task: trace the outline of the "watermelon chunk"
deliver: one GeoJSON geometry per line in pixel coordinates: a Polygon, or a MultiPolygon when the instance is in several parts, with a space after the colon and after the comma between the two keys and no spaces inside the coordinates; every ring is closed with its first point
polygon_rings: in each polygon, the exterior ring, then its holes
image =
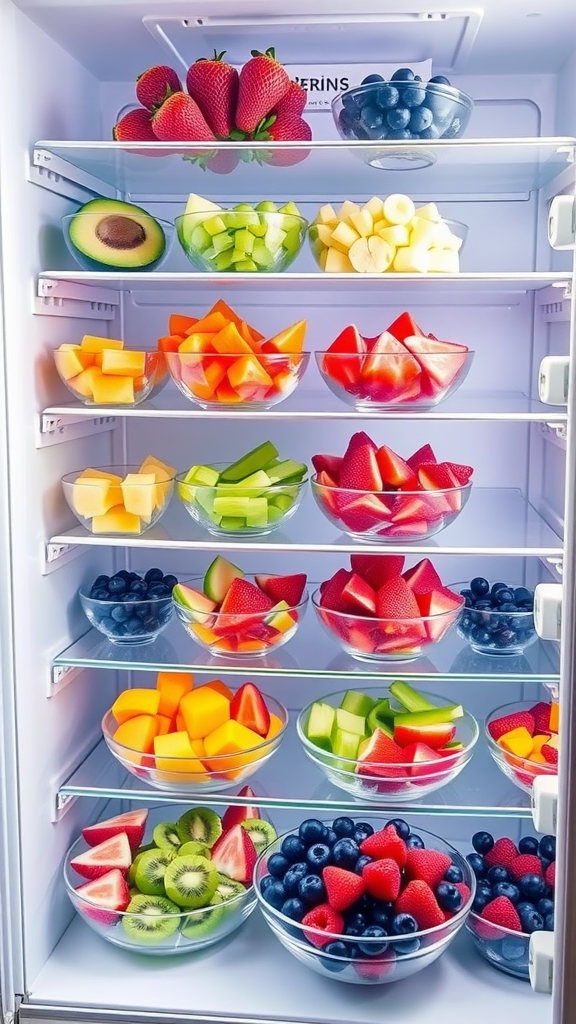
{"type": "Polygon", "coordinates": [[[370,354],[365,357],[362,367],[361,378],[373,400],[386,401],[396,401],[406,396],[415,397],[420,393],[420,381],[421,369],[418,362],[405,346],[388,332],[383,332],[371,347],[370,354]]]}
{"type": "Polygon", "coordinates": [[[336,611],[344,612],[348,610],[346,603],[342,598],[342,592],[349,580],[353,575],[351,571],[341,568],[327,581],[321,592],[320,604],[324,607],[336,611]]]}
{"type": "Polygon", "coordinates": [[[76,894],[92,906],[79,906],[81,912],[102,925],[115,925],[118,919],[118,913],[126,910],[130,901],[130,895],[126,881],[120,870],[112,869],[106,873],[76,888],[76,894]]]}
{"type": "Polygon", "coordinates": [[[281,601],[285,601],[290,606],[295,606],[301,601],[307,582],[307,578],[306,574],[295,574],[286,576],[268,575],[255,575],[255,581],[257,585],[275,604],[281,601]]]}
{"type": "Polygon", "coordinates": [[[79,874],[88,879],[96,879],[116,868],[125,874],[132,864],[132,854],[127,834],[123,832],[115,835],[70,860],[70,866],[79,874]]]}
{"type": "Polygon", "coordinates": [[[394,336],[398,340],[402,342],[408,337],[412,337],[417,336],[424,337],[424,333],[421,329],[407,312],[403,312],[388,328],[388,332],[394,336]]]}
{"type": "Polygon", "coordinates": [[[123,831],[127,836],[131,849],[135,851],[142,843],[149,809],[144,808],[130,811],[86,827],[82,831],[83,838],[90,847],[95,847],[123,831]]]}
{"type": "Polygon", "coordinates": [[[436,396],[445,392],[459,375],[463,367],[469,350],[466,346],[454,343],[425,338],[420,335],[402,337],[403,342],[419,363],[427,378],[428,389],[430,394],[436,396]]]}
{"type": "Polygon", "coordinates": [[[362,367],[363,357],[367,350],[365,342],[355,325],[348,325],[330,346],[324,356],[322,363],[323,369],[326,375],[347,390],[359,381],[362,367]]]}

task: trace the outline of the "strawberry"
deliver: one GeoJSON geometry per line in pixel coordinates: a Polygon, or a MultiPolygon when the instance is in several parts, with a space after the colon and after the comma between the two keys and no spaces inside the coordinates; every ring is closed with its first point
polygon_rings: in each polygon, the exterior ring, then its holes
{"type": "Polygon", "coordinates": [[[268,576],[260,574],[255,576],[255,581],[258,586],[275,604],[281,601],[285,601],[291,606],[297,605],[301,600],[306,586],[307,578],[306,574],[297,574],[282,576],[268,576]]]}
{"type": "Polygon", "coordinates": [[[357,614],[374,615],[376,610],[376,595],[373,589],[359,576],[353,573],[342,590],[341,597],[350,611],[357,614]]]}
{"type": "Polygon", "coordinates": [[[222,833],[212,848],[210,856],[218,871],[249,886],[252,882],[252,874],[257,858],[257,852],[248,832],[241,824],[237,824],[228,831],[222,833]]]}
{"type": "Polygon", "coordinates": [[[398,341],[403,341],[408,337],[424,337],[424,333],[407,312],[403,312],[387,329],[389,333],[393,335],[398,341]]]}
{"type": "Polygon", "coordinates": [[[96,879],[114,869],[118,869],[123,873],[127,872],[132,862],[132,853],[126,833],[122,832],[113,836],[96,846],[80,854],[70,861],[70,866],[79,874],[88,879],[96,879]]]}
{"type": "Polygon", "coordinates": [[[547,884],[553,888],[555,887],[555,862],[552,862],[547,868],[545,872],[545,880],[547,884]]]}
{"type": "Polygon", "coordinates": [[[425,444],[411,456],[406,461],[415,474],[420,466],[425,463],[429,463],[433,464],[437,462],[434,452],[429,444],[425,444]]]}
{"type": "Polygon", "coordinates": [[[214,49],[214,56],[210,58],[201,58],[191,65],[187,72],[186,85],[189,94],[197,103],[215,135],[225,138],[229,136],[235,127],[235,113],[238,94],[239,75],[235,68],[223,61],[225,51],[218,54],[214,49]]]}
{"type": "Polygon", "coordinates": [[[245,683],[235,694],[230,704],[230,718],[236,721],[261,736],[266,738],[270,725],[270,714],[260,690],[253,683],[245,683]]]}
{"type": "Polygon", "coordinates": [[[123,831],[126,835],[131,849],[135,850],[142,844],[148,813],[148,809],[136,809],[86,827],[82,831],[83,838],[90,847],[95,847],[123,831]]]}
{"type": "Polygon", "coordinates": [[[324,607],[337,611],[343,612],[347,611],[347,606],[346,602],[342,600],[342,592],[345,586],[353,574],[348,570],[341,568],[321,588],[321,593],[320,604],[324,607]]]}
{"type": "Polygon", "coordinates": [[[378,590],[387,580],[401,574],[405,560],[403,555],[386,555],[352,554],[350,560],[352,570],[366,581],[374,590],[378,590]]]}
{"type": "Polygon", "coordinates": [[[312,456],[312,462],[318,474],[324,470],[333,478],[336,483],[339,479],[339,475],[343,461],[343,457],[321,454],[312,456]]]}
{"type": "Polygon", "coordinates": [[[354,532],[363,533],[382,526],[390,521],[390,511],[386,502],[380,493],[364,493],[352,491],[340,491],[336,496],[337,514],[346,528],[354,532]]]}
{"type": "Polygon", "coordinates": [[[404,579],[409,585],[415,595],[428,594],[437,589],[442,587],[442,582],[432,563],[428,558],[424,558],[402,574],[404,579]]]}
{"type": "Polygon", "coordinates": [[[414,848],[408,850],[405,873],[407,879],[425,881],[432,889],[442,880],[446,871],[452,863],[448,855],[436,850],[414,848]]]}
{"type": "Polygon", "coordinates": [[[305,927],[314,928],[315,931],[305,931],[305,936],[314,946],[321,948],[332,941],[334,935],[341,935],[344,927],[344,918],[327,903],[318,905],[306,914],[302,919],[302,923],[305,927]]]}
{"type": "Polygon", "coordinates": [[[508,870],[513,877],[515,881],[519,881],[525,873],[534,873],[540,876],[542,875],[542,866],[538,856],[529,854],[521,854],[513,860],[507,866],[508,870]]]}
{"type": "Polygon", "coordinates": [[[344,456],[340,476],[339,486],[344,489],[350,489],[364,491],[383,491],[383,483],[374,451],[370,445],[363,445],[350,451],[350,445],[344,456]]]}
{"type": "Polygon", "coordinates": [[[371,438],[363,431],[358,431],[353,434],[348,444],[346,454],[350,454],[358,448],[368,445],[376,452],[377,450],[377,446],[371,438]]]}
{"type": "Polygon", "coordinates": [[[336,911],[344,911],[350,907],[364,894],[365,888],[363,879],[353,872],[331,865],[323,868],[322,875],[330,907],[336,911]]]}
{"type": "MultiPolygon", "coordinates": [[[[378,591],[376,597],[377,616],[384,619],[420,619],[420,613],[416,599],[412,590],[403,578],[399,576],[387,580],[378,591]]],[[[422,626],[422,636],[425,630],[422,626]]]]}
{"type": "Polygon", "coordinates": [[[244,132],[254,132],[263,118],[280,102],[290,89],[291,81],[289,75],[275,57],[274,48],[269,48],[266,52],[252,51],[252,59],[245,64],[240,72],[238,96],[236,111],[236,127],[244,132]]]}
{"type": "Polygon", "coordinates": [[[115,925],[118,920],[118,914],[114,911],[125,911],[130,901],[130,895],[126,881],[119,869],[114,869],[80,886],[75,890],[82,899],[93,905],[89,907],[80,906],[82,913],[103,925],[115,925]]]}
{"type": "Polygon", "coordinates": [[[387,446],[383,445],[377,450],[376,457],[377,462],[383,482],[389,487],[415,490],[417,487],[417,480],[413,471],[403,459],[387,446]]]}
{"type": "Polygon", "coordinates": [[[465,905],[470,898],[471,894],[471,890],[467,884],[463,882],[453,883],[463,897],[464,903],[465,905]]]}
{"type": "Polygon", "coordinates": [[[414,916],[421,931],[444,923],[444,915],[438,904],[431,888],[424,880],[411,880],[407,885],[396,901],[394,909],[395,914],[408,913],[414,916]]]}
{"type": "Polygon", "coordinates": [[[492,849],[484,855],[485,862],[490,866],[498,865],[508,867],[513,860],[519,856],[518,850],[513,841],[509,838],[499,838],[495,843],[492,849]]]}
{"type": "Polygon", "coordinates": [[[214,135],[195,100],[183,92],[177,92],[170,96],[154,115],[152,120],[153,130],[158,140],[171,142],[206,141],[214,141],[214,135]]]}
{"type": "Polygon", "coordinates": [[[167,66],[160,65],[149,68],[137,78],[136,87],[136,95],[140,103],[151,112],[155,111],[173,94],[183,89],[176,71],[167,66]]]}
{"type": "MultiPolygon", "coordinates": [[[[233,616],[241,616],[238,624],[242,625],[246,623],[245,616],[250,616],[254,613],[256,622],[260,621],[261,613],[268,611],[273,607],[273,601],[256,586],[242,577],[236,577],[232,582],[218,612],[222,615],[233,616]]],[[[230,628],[233,620],[224,620],[221,628],[230,628]]]]}
{"type": "MultiPolygon", "coordinates": [[[[248,805],[230,805],[223,814],[222,819],[222,824],[223,832],[229,831],[234,825],[239,824],[243,821],[251,819],[260,819],[260,814],[258,808],[248,805]]],[[[245,785],[238,793],[238,797],[243,797],[254,798],[256,795],[249,785],[245,785]]]]}
{"type": "Polygon", "coordinates": [[[445,465],[457,480],[459,484],[463,486],[468,483],[473,473],[473,468],[466,465],[457,464],[450,462],[446,462],[441,465],[445,465]]]}
{"type": "Polygon", "coordinates": [[[142,107],[131,110],[120,119],[113,128],[113,137],[114,141],[157,141],[157,137],[154,132],[152,126],[152,115],[150,111],[142,107]]]}
{"type": "Polygon", "coordinates": [[[229,149],[223,147],[207,155],[203,154],[194,160],[204,169],[208,169],[214,173],[221,174],[228,174],[233,172],[240,162],[240,155],[237,150],[229,149]]]}
{"type": "Polygon", "coordinates": [[[447,588],[441,586],[430,594],[417,596],[417,602],[421,616],[426,617],[425,627],[429,638],[434,641],[439,641],[444,635],[455,620],[457,613],[464,603],[464,599],[447,588]],[[448,618],[444,615],[451,612],[455,613],[448,618]],[[439,619],[435,619],[436,616],[443,616],[439,619]]]}
{"type": "Polygon", "coordinates": [[[514,931],[522,931],[522,928],[519,916],[512,902],[507,897],[501,896],[487,904],[481,912],[481,918],[486,921],[514,931]]]}
{"type": "Polygon", "coordinates": [[[557,736],[552,736],[550,740],[542,746],[541,751],[543,756],[548,764],[553,765],[558,765],[558,755],[557,736]]]}
{"type": "Polygon", "coordinates": [[[362,854],[370,856],[377,860],[381,858],[394,859],[401,869],[405,866],[407,857],[407,850],[406,845],[397,833],[394,825],[388,825],[383,830],[376,832],[361,843],[360,848],[362,854]]]}
{"type": "MultiPolygon", "coordinates": [[[[269,140],[277,142],[286,141],[311,141],[312,137],[312,131],[310,125],[299,116],[288,112],[275,115],[275,120],[266,128],[265,133],[269,140]]],[[[289,156],[290,152],[284,154],[284,156],[289,156]]]]}
{"type": "Polygon", "coordinates": [[[550,727],[550,719],[551,705],[545,702],[539,702],[530,709],[529,713],[533,716],[535,723],[535,733],[540,735],[551,732],[550,727]]]}
{"type": "Polygon", "coordinates": [[[447,468],[447,464],[440,464],[435,463],[420,465],[417,476],[421,487],[425,490],[450,490],[461,486],[455,475],[447,468]]]}
{"type": "Polygon", "coordinates": [[[401,872],[396,860],[385,858],[365,865],[362,871],[362,880],[368,894],[375,898],[386,901],[395,901],[399,895],[401,883],[401,872]]]}
{"type": "Polygon", "coordinates": [[[535,721],[533,715],[529,712],[518,712],[494,720],[488,723],[488,730],[492,738],[496,741],[502,736],[516,728],[525,727],[532,737],[535,731],[535,721]]]}
{"type": "Polygon", "coordinates": [[[301,117],[306,105],[307,99],[307,92],[297,81],[291,81],[288,90],[274,108],[273,113],[280,117],[287,115],[291,115],[297,117],[301,117]]]}

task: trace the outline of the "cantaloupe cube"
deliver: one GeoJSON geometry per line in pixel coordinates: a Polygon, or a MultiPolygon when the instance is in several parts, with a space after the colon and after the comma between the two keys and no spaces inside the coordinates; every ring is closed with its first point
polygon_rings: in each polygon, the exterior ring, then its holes
{"type": "Polygon", "coordinates": [[[534,762],[544,764],[548,763],[542,753],[542,747],[550,741],[550,736],[546,734],[547,735],[536,735],[532,736],[533,744],[532,750],[529,756],[529,759],[534,762]]]}
{"type": "Polygon", "coordinates": [[[281,632],[285,632],[294,627],[295,621],[287,609],[290,607],[286,601],[280,601],[271,611],[266,618],[266,623],[273,628],[277,629],[281,632]]]}
{"type": "Polygon", "coordinates": [[[118,726],[113,737],[114,741],[126,749],[121,751],[122,758],[137,765],[147,762],[147,758],[139,756],[136,751],[142,754],[152,754],[157,727],[156,717],[150,715],[142,714],[130,719],[118,726]]]}
{"type": "Polygon", "coordinates": [[[206,774],[206,769],[200,760],[195,756],[187,733],[183,731],[154,737],[154,751],[156,759],[156,768],[163,772],[174,773],[174,781],[177,781],[179,775],[186,774],[202,775],[206,774]]]}
{"type": "Polygon", "coordinates": [[[94,353],[101,352],[105,349],[123,349],[124,344],[123,340],[111,339],[97,336],[85,335],[82,337],[81,347],[84,351],[94,353]]]}
{"type": "Polygon", "coordinates": [[[220,353],[252,353],[252,346],[243,339],[234,323],[228,323],[226,327],[216,334],[213,339],[212,344],[215,350],[220,353]]]}
{"type": "Polygon", "coordinates": [[[549,727],[551,731],[557,733],[559,730],[559,703],[556,701],[552,701],[550,708],[550,714],[549,727]]]}
{"type": "Polygon", "coordinates": [[[218,401],[224,404],[238,404],[244,402],[244,398],[233,388],[227,378],[216,388],[215,396],[218,401]]]}
{"type": "Polygon", "coordinates": [[[156,487],[155,474],[131,473],[126,476],[121,485],[124,506],[127,512],[139,516],[146,522],[150,522],[156,505],[156,487]]]}
{"type": "Polygon", "coordinates": [[[77,514],[85,518],[104,515],[122,500],[119,485],[111,483],[109,479],[98,477],[83,476],[74,482],[72,490],[72,503],[77,514]]]}
{"type": "Polygon", "coordinates": [[[92,516],[92,533],[97,534],[113,533],[122,534],[138,534],[141,530],[141,522],[140,517],[126,511],[123,504],[118,504],[104,514],[92,516]]]}
{"type": "Polygon", "coordinates": [[[204,746],[206,753],[206,763],[212,771],[224,771],[228,777],[233,778],[247,765],[258,759],[258,755],[253,748],[260,746],[263,741],[262,737],[252,730],[233,720],[229,720],[204,738],[204,746]]]}
{"type": "Polygon", "coordinates": [[[263,387],[271,387],[273,382],[272,379],[262,366],[256,356],[242,356],[237,360],[234,361],[228,370],[228,379],[232,387],[240,394],[246,397],[250,397],[249,393],[254,386],[263,387]]]}
{"type": "Polygon", "coordinates": [[[157,690],[148,688],[132,688],[124,691],[117,697],[111,709],[113,715],[119,725],[132,718],[141,715],[149,715],[154,716],[159,714],[160,694],[157,690]]]}
{"type": "Polygon", "coordinates": [[[122,481],[121,476],[107,471],[93,468],[87,468],[81,472],[76,479],[76,483],[89,478],[92,479],[106,480],[112,484],[120,485],[122,481]]]}
{"type": "Polygon", "coordinates": [[[228,699],[210,687],[201,687],[184,695],[181,700],[179,710],[183,717],[186,725],[186,730],[191,740],[196,739],[202,739],[230,719],[230,703],[228,699]]]}
{"type": "Polygon", "coordinates": [[[175,720],[176,726],[176,731],[186,731],[186,728],[183,716],[179,713],[178,713],[175,720]]]}
{"type": "Polygon", "coordinates": [[[230,701],[232,701],[234,694],[230,689],[223,681],[216,679],[207,682],[201,685],[210,687],[218,692],[224,696],[230,701]]]}
{"type": "Polygon", "coordinates": [[[211,646],[215,641],[219,639],[217,634],[207,627],[199,623],[191,623],[188,627],[190,631],[194,633],[201,642],[209,646],[211,646]]]}
{"type": "Polygon", "coordinates": [[[180,701],[184,694],[191,691],[193,687],[193,677],[191,673],[164,672],[159,672],[157,678],[156,687],[160,694],[160,701],[158,710],[159,714],[164,715],[172,719],[177,715],[180,701]]]}
{"type": "MultiPolygon", "coordinates": [[[[266,641],[255,639],[242,640],[238,642],[237,649],[237,653],[256,653],[268,650],[276,641],[274,637],[266,641]]],[[[224,651],[228,651],[233,649],[227,639],[223,638],[218,645],[218,649],[224,651]]]]}
{"type": "Polygon", "coordinates": [[[211,351],[214,347],[212,343],[216,332],[202,333],[194,331],[180,343],[178,351],[182,353],[202,353],[206,351],[211,351]]]}
{"type": "MultiPolygon", "coordinates": [[[[318,234],[318,238],[323,245],[328,246],[331,244],[331,240],[333,232],[333,228],[327,225],[321,224],[317,227],[318,234]]],[[[336,227],[338,222],[335,222],[334,227],[336,227]]]]}
{"type": "Polygon", "coordinates": [[[497,740],[498,745],[502,747],[505,751],[522,758],[526,758],[531,754],[533,747],[533,739],[526,727],[521,726],[506,733],[497,740]]]}
{"type": "Polygon", "coordinates": [[[78,375],[69,380],[70,385],[82,396],[88,398],[93,399],[94,395],[94,381],[101,376],[101,371],[96,365],[89,365],[86,369],[82,370],[78,375]]]}
{"type": "Polygon", "coordinates": [[[93,378],[93,399],[98,405],[133,404],[134,400],[134,382],[133,378],[126,376],[114,376],[110,375],[106,376],[101,370],[93,378]]]}
{"type": "Polygon", "coordinates": [[[347,254],[331,246],[327,251],[325,270],[328,273],[352,273],[354,269],[347,254]]]}
{"type": "Polygon", "coordinates": [[[157,713],[156,717],[157,727],[157,735],[165,735],[175,731],[173,719],[157,713]]]}
{"type": "Polygon", "coordinates": [[[216,389],[225,378],[228,365],[228,361],[219,360],[217,355],[212,361],[194,362],[188,363],[185,355],[181,359],[181,372],[182,380],[195,396],[204,400],[210,400],[213,396],[216,389]]]}
{"type": "Polygon", "coordinates": [[[274,714],[270,712],[270,722],[268,732],[266,736],[266,740],[270,740],[280,733],[284,726],[284,725],[280,718],[274,714]]]}
{"type": "Polygon", "coordinates": [[[109,374],[136,378],[142,376],[145,371],[146,353],[143,351],[136,351],[105,349],[102,353],[102,360],[101,367],[103,374],[109,374]]]}
{"type": "Polygon", "coordinates": [[[154,473],[156,479],[155,500],[155,508],[163,505],[167,495],[170,481],[173,480],[176,474],[176,469],[164,463],[152,456],[147,456],[137,472],[147,474],[154,473]]]}
{"type": "Polygon", "coordinates": [[[221,311],[210,312],[203,318],[197,321],[193,328],[186,331],[187,335],[194,333],[217,333],[226,327],[230,321],[224,315],[221,311]]]}
{"type": "Polygon", "coordinates": [[[190,740],[190,745],[193,751],[195,756],[201,759],[205,758],[205,752],[204,741],[201,739],[197,739],[193,740],[190,740]]]}
{"type": "Polygon", "coordinates": [[[70,346],[66,348],[60,345],[60,348],[54,352],[55,363],[60,374],[66,381],[78,375],[93,363],[93,354],[81,350],[79,346],[70,346]]]}

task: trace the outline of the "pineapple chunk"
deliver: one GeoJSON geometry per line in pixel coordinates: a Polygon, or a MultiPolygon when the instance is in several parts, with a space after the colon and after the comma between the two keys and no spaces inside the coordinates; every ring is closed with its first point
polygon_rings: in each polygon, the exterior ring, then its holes
{"type": "Polygon", "coordinates": [[[126,476],[121,485],[124,506],[126,511],[140,517],[149,523],[155,508],[156,480],[154,473],[133,473],[126,476]]]}
{"type": "Polygon", "coordinates": [[[360,207],[355,203],[349,200],[345,200],[342,204],[337,215],[338,220],[342,222],[348,221],[351,215],[360,212],[360,207]]]}
{"type": "Polygon", "coordinates": [[[82,339],[81,346],[82,350],[86,352],[98,353],[108,349],[123,349],[124,343],[123,341],[96,336],[84,335],[82,339]]]}
{"type": "Polygon", "coordinates": [[[394,260],[393,268],[396,273],[427,273],[429,270],[429,263],[430,263],[428,250],[421,246],[409,246],[397,248],[394,260]]]}
{"type": "Polygon", "coordinates": [[[103,515],[123,499],[119,485],[112,483],[109,479],[99,476],[90,477],[85,475],[80,478],[73,484],[72,497],[72,503],[76,513],[84,518],[91,518],[95,516],[103,515]]]}
{"type": "Polygon", "coordinates": [[[438,223],[443,221],[435,203],[430,203],[416,210],[416,215],[421,218],[438,223]]]}
{"type": "Polygon", "coordinates": [[[396,224],[407,225],[412,219],[415,212],[415,207],[413,202],[408,196],[401,194],[391,194],[384,202],[384,215],[391,224],[396,224]]]}
{"type": "Polygon", "coordinates": [[[339,249],[346,254],[350,248],[360,236],[350,225],[344,222],[340,222],[332,233],[330,245],[339,249]]]}
{"type": "Polygon", "coordinates": [[[374,228],[374,222],[371,213],[364,208],[357,214],[351,214],[350,221],[353,226],[360,236],[366,238],[373,234],[374,228]]]}
{"type": "Polygon", "coordinates": [[[106,375],[102,372],[98,370],[98,374],[93,377],[93,397],[96,404],[100,405],[113,404],[134,404],[134,378],[120,375],[106,375]]]}
{"type": "MultiPolygon", "coordinates": [[[[318,238],[324,246],[330,246],[333,232],[333,228],[325,224],[319,224],[317,228],[318,234],[318,238]]],[[[338,223],[336,220],[334,223],[334,227],[337,227],[338,223]]]]}
{"type": "Polygon", "coordinates": [[[427,219],[414,216],[411,223],[410,238],[410,247],[421,245],[426,248],[430,248],[435,244],[437,233],[438,225],[427,219]]]}
{"type": "Polygon", "coordinates": [[[448,249],[433,248],[428,251],[429,262],[428,271],[436,273],[459,273],[459,258],[458,253],[448,249]]]}
{"type": "Polygon", "coordinates": [[[79,375],[93,363],[93,354],[81,350],[79,346],[68,346],[62,345],[54,354],[56,365],[61,376],[67,381],[79,375]]]}
{"type": "Polygon", "coordinates": [[[388,269],[394,257],[394,250],[388,243],[378,236],[372,236],[367,239],[361,238],[350,248],[349,259],[354,269],[359,273],[383,273],[388,269]]]}
{"type": "Polygon", "coordinates": [[[331,227],[336,226],[338,219],[336,212],[330,204],[326,204],[321,207],[316,218],[315,223],[319,225],[325,225],[331,227]]]}
{"type": "Polygon", "coordinates": [[[352,273],[354,269],[347,254],[331,246],[327,251],[325,269],[326,273],[352,273]]]}
{"type": "Polygon", "coordinates": [[[364,205],[363,209],[369,212],[375,221],[384,218],[384,202],[381,198],[374,196],[364,205]]]}
{"type": "Polygon", "coordinates": [[[99,515],[94,515],[92,519],[92,532],[96,534],[111,533],[122,533],[133,534],[140,533],[141,527],[139,516],[127,512],[121,503],[109,509],[106,513],[99,515]]]}
{"type": "Polygon", "coordinates": [[[459,253],[463,243],[463,240],[451,232],[449,232],[447,236],[443,239],[442,244],[442,248],[451,250],[456,253],[459,253]]]}
{"type": "Polygon", "coordinates": [[[97,366],[91,365],[69,380],[69,385],[82,396],[90,399],[94,399],[94,384],[96,379],[102,376],[101,371],[97,366]]]}
{"type": "Polygon", "coordinates": [[[391,246],[395,248],[399,246],[407,246],[409,243],[409,229],[404,225],[385,226],[375,232],[391,246]]]}
{"type": "Polygon", "coordinates": [[[153,473],[156,479],[155,498],[154,496],[155,507],[159,507],[163,505],[168,491],[168,482],[174,478],[176,474],[176,469],[167,465],[156,459],[152,456],[148,456],[141,465],[138,472],[145,474],[153,473]]]}

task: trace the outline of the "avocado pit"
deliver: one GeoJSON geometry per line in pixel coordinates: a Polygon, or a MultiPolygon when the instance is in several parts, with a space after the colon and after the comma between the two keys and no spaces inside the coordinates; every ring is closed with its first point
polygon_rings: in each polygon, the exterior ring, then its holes
{"type": "Polygon", "coordinates": [[[142,225],[129,217],[118,215],[110,215],[99,221],[95,232],[97,237],[104,245],[117,250],[129,250],[134,249],[146,242],[146,233],[142,225]]]}

